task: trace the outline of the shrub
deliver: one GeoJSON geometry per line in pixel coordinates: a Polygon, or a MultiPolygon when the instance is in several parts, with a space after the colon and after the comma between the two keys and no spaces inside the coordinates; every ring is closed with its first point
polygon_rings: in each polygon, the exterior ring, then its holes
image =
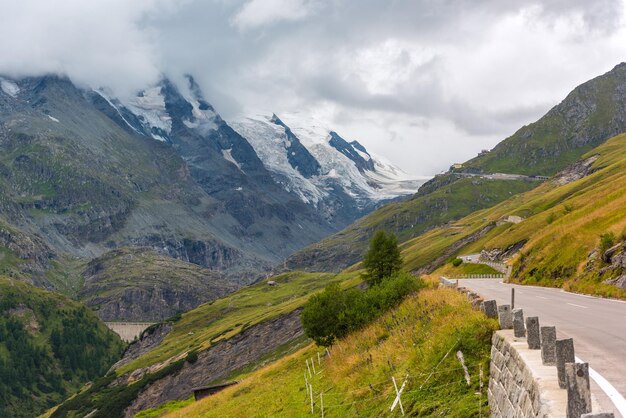
{"type": "Polygon", "coordinates": [[[564,209],[564,213],[566,214],[570,213],[574,210],[574,206],[571,204],[565,204],[563,205],[564,209]]]}
{"type": "Polygon", "coordinates": [[[305,305],[301,314],[301,319],[306,335],[314,340],[319,346],[330,346],[338,339],[370,322],[398,303],[408,294],[426,286],[423,281],[407,273],[402,273],[386,280],[377,286],[373,286],[364,291],[353,289],[342,291],[337,283],[329,285],[322,293],[312,296],[305,305]]]}
{"type": "Polygon", "coordinates": [[[455,268],[456,267],[460,266],[463,262],[464,261],[460,258],[456,258],[452,260],[452,264],[455,268]]]}
{"type": "Polygon", "coordinates": [[[194,364],[198,359],[198,353],[194,351],[192,351],[188,353],[186,357],[186,361],[191,364],[194,364]]]}
{"type": "Polygon", "coordinates": [[[601,253],[603,253],[608,249],[612,247],[615,243],[615,238],[616,240],[615,234],[611,232],[603,233],[600,237],[600,249],[601,253]]]}

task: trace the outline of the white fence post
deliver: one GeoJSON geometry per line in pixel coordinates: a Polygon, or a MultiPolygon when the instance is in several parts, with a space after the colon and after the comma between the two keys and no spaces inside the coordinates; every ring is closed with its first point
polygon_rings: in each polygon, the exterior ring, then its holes
{"type": "Polygon", "coordinates": [[[402,415],[403,417],[405,414],[401,400],[401,394],[403,391],[405,387],[406,383],[408,379],[408,374],[399,390],[398,391],[397,383],[396,385],[395,377],[392,376],[392,381],[397,395],[389,411],[393,411],[398,404],[399,404],[402,415]]]}

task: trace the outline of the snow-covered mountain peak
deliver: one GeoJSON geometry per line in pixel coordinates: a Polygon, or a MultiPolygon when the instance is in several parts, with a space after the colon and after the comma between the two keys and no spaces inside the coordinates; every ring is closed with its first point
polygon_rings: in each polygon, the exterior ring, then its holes
{"type": "Polygon", "coordinates": [[[0,77],[0,90],[1,90],[8,95],[14,98],[17,97],[17,96],[20,91],[20,89],[18,85],[14,82],[10,80],[0,77]]]}
{"type": "Polygon", "coordinates": [[[185,82],[180,86],[179,91],[184,98],[192,107],[192,118],[183,119],[183,123],[190,128],[199,128],[206,133],[217,128],[216,120],[220,118],[215,110],[205,99],[198,84],[195,81],[191,75],[185,75],[185,82]]]}
{"type": "Polygon", "coordinates": [[[220,156],[245,174],[256,166],[269,173],[278,185],[304,202],[324,211],[328,218],[338,216],[352,219],[366,213],[382,201],[414,193],[424,180],[412,178],[387,161],[371,154],[359,141],[345,139],[337,132],[318,119],[300,113],[264,114],[242,117],[227,124],[203,96],[200,87],[191,76],[186,76],[176,83],[166,78],[128,99],[118,99],[102,90],[98,92],[116,109],[122,119],[137,133],[171,143],[176,143],[182,138],[196,138],[201,142],[209,143],[213,141],[221,151],[220,156]]]}
{"type": "Polygon", "coordinates": [[[200,88],[191,76],[186,76],[179,84],[175,84],[170,79],[164,78],[156,84],[141,90],[134,96],[127,98],[116,98],[106,89],[98,89],[96,92],[108,101],[117,111],[122,119],[137,133],[150,136],[155,139],[167,142],[172,131],[174,118],[188,128],[196,130],[202,135],[206,135],[217,128],[221,119],[214,109],[204,98],[200,88]]]}
{"type": "Polygon", "coordinates": [[[413,178],[384,159],[379,159],[371,154],[357,141],[348,142],[337,133],[320,121],[297,114],[278,115],[273,114],[242,117],[231,122],[232,127],[249,141],[265,165],[286,189],[297,193],[303,201],[316,204],[335,195],[340,194],[355,201],[362,208],[377,202],[416,192],[425,179],[413,178]],[[304,176],[299,166],[292,161],[294,143],[301,144],[315,161],[319,168],[315,174],[304,176]]]}

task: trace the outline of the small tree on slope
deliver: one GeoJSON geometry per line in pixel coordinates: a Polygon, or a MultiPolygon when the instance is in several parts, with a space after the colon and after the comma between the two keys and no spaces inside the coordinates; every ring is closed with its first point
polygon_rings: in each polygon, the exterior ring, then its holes
{"type": "Polygon", "coordinates": [[[371,286],[377,285],[384,279],[392,276],[396,274],[401,270],[402,264],[402,260],[398,246],[397,239],[395,235],[391,233],[388,234],[381,230],[376,232],[371,240],[369,249],[363,260],[363,265],[367,271],[364,275],[364,280],[371,286]]]}

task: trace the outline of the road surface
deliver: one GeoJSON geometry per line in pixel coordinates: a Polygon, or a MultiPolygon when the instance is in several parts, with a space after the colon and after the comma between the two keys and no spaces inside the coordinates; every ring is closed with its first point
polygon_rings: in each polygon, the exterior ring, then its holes
{"type": "Polygon", "coordinates": [[[617,418],[621,414],[625,418],[626,398],[626,302],[569,293],[560,289],[515,285],[504,283],[497,279],[459,279],[459,285],[474,290],[487,299],[495,299],[500,304],[511,304],[511,288],[515,288],[515,308],[523,308],[525,317],[539,316],[540,325],[556,325],[558,338],[574,338],[576,356],[582,361],[588,362],[589,366],[608,381],[618,393],[613,393],[613,402],[609,397],[611,390],[604,384],[602,390],[596,381],[592,380],[592,392],[597,398],[604,410],[613,410],[617,418]]]}

